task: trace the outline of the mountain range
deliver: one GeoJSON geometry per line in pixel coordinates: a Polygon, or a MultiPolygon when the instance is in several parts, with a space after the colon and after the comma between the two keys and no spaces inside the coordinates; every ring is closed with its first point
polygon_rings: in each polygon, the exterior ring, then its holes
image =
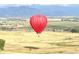
{"type": "Polygon", "coordinates": [[[60,4],[52,5],[54,4],[50,5],[42,5],[38,4],[26,5],[18,5],[14,4],[10,4],[8,5],[0,5],[0,17],[24,17],[31,16],[37,14],[43,14],[47,16],[79,16],[79,4],[72,4],[66,5],[60,4]]]}

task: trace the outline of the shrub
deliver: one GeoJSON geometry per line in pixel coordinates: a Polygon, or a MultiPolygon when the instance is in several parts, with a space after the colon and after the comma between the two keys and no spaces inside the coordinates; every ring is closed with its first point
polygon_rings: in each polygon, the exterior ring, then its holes
{"type": "Polygon", "coordinates": [[[75,28],[71,29],[72,34],[73,33],[75,33],[79,32],[78,29],[73,29],[75,28]]]}
{"type": "Polygon", "coordinates": [[[3,50],[4,50],[5,40],[1,39],[0,40],[0,49],[3,50]]]}

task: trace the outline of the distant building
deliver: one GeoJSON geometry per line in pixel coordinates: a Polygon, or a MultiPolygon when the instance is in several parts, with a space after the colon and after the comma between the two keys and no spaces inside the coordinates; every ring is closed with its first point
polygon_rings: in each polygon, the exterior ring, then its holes
{"type": "Polygon", "coordinates": [[[54,21],[61,21],[61,19],[55,18],[51,19],[47,19],[49,20],[54,21]]]}

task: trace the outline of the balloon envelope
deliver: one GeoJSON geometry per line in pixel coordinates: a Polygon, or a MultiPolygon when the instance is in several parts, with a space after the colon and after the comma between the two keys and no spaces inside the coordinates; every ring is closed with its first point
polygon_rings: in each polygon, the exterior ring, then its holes
{"type": "Polygon", "coordinates": [[[31,17],[30,18],[30,22],[31,26],[37,34],[41,33],[43,31],[47,24],[47,20],[46,16],[40,15],[35,15],[31,17]]]}

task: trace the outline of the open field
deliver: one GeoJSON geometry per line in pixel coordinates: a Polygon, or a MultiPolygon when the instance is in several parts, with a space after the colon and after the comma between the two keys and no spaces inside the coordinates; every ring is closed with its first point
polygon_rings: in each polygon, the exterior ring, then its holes
{"type": "Polygon", "coordinates": [[[6,41],[5,46],[3,51],[0,51],[0,53],[38,53],[42,54],[44,53],[48,54],[53,53],[79,53],[79,22],[73,21],[48,21],[47,27],[46,27],[44,32],[40,34],[40,36],[38,39],[38,35],[34,32],[29,23],[29,21],[16,20],[12,21],[11,20],[9,21],[1,21],[0,24],[0,39],[2,39],[6,41]],[[71,29],[75,29],[77,31],[73,33],[72,34],[71,29]],[[53,31],[53,29],[56,29],[56,31],[53,31]]]}
{"type": "Polygon", "coordinates": [[[37,35],[35,32],[30,32],[16,31],[0,31],[0,39],[2,39],[6,40],[6,42],[5,46],[4,51],[1,51],[0,53],[40,53],[40,54],[44,53],[48,54],[49,53],[79,53],[79,33],[73,33],[63,32],[59,32],[45,31],[41,34],[40,35],[39,39],[37,35]]]}

